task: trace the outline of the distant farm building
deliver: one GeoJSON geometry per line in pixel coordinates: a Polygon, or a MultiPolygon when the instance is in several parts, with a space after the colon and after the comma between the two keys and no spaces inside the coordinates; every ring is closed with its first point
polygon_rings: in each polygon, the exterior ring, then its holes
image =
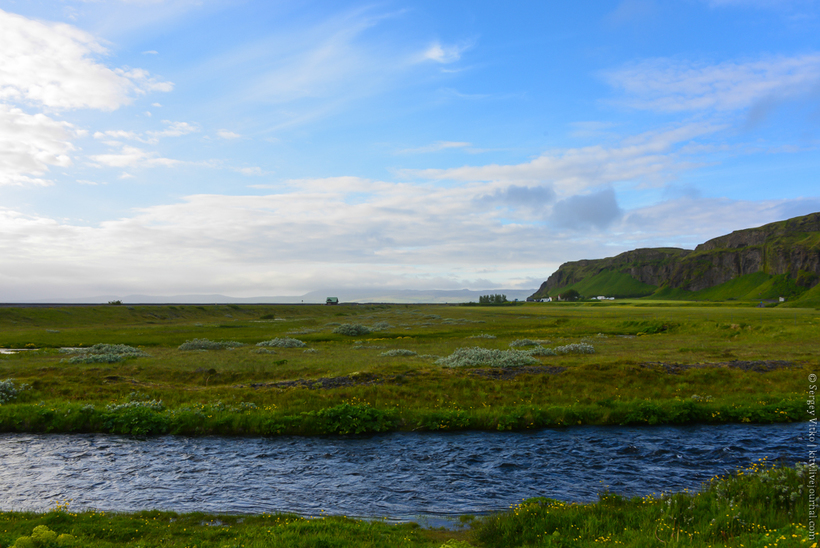
{"type": "Polygon", "coordinates": [[[326,305],[338,305],[339,303],[339,299],[336,297],[327,297],[326,301],[326,305]]]}

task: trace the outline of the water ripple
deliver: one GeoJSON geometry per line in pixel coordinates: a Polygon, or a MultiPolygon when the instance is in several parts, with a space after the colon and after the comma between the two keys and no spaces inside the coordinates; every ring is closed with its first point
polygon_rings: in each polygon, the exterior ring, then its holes
{"type": "Polygon", "coordinates": [[[5,487],[0,498],[1,510],[46,510],[62,499],[73,498],[72,508],[126,511],[157,509],[234,513],[293,512],[304,515],[330,514],[401,519],[416,517],[482,513],[504,509],[526,497],[544,496],[567,501],[592,502],[602,490],[608,490],[629,496],[696,488],[709,477],[730,471],[765,456],[791,464],[805,457],[805,423],[774,425],[748,425],[632,427],[582,427],[518,433],[461,432],[455,433],[395,433],[370,437],[191,438],[168,436],[144,440],[108,435],[62,435],[0,434],[0,483],[5,487]]]}

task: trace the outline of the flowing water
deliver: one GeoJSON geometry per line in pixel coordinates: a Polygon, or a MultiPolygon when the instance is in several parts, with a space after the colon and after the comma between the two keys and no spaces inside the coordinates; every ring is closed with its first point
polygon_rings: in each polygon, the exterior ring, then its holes
{"type": "Polygon", "coordinates": [[[72,499],[71,508],[125,511],[152,509],[230,513],[292,512],[307,516],[329,514],[401,520],[483,513],[504,509],[526,497],[543,496],[569,501],[593,501],[604,490],[630,496],[698,488],[708,477],[728,472],[763,457],[791,464],[806,458],[807,423],[773,425],[748,425],[629,427],[579,427],[518,433],[463,432],[453,433],[397,433],[367,437],[196,438],[169,436],[141,439],[109,435],[0,434],[0,510],[45,510],[65,499],[72,499]]]}

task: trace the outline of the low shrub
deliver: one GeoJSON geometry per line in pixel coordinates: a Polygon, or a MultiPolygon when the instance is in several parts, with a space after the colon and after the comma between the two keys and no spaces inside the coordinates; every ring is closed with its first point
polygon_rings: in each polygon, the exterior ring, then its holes
{"type": "Polygon", "coordinates": [[[514,348],[519,347],[534,346],[538,346],[539,342],[533,340],[527,339],[517,339],[508,344],[509,346],[514,348]]]}
{"type": "Polygon", "coordinates": [[[389,350],[380,354],[380,356],[389,357],[404,357],[415,356],[418,354],[414,351],[403,349],[392,349],[394,350],[389,350]]]}
{"type": "Polygon", "coordinates": [[[526,353],[513,350],[507,350],[487,349],[479,347],[471,347],[467,348],[459,348],[449,356],[439,359],[434,363],[447,367],[468,367],[473,366],[512,367],[518,366],[533,365],[539,363],[536,359],[526,353]]]}
{"type": "Polygon", "coordinates": [[[522,352],[534,357],[540,357],[555,356],[558,354],[552,348],[544,347],[539,345],[532,348],[528,349],[522,352]]]}
{"type": "Polygon", "coordinates": [[[58,534],[44,525],[39,525],[33,528],[32,535],[19,537],[12,546],[12,548],[40,548],[63,547],[76,546],[76,541],[75,537],[69,534],[58,534]]]}
{"type": "Polygon", "coordinates": [[[370,333],[371,329],[365,326],[358,324],[342,324],[334,329],[333,332],[334,333],[340,334],[348,336],[355,336],[366,335],[370,333]]]}
{"type": "Polygon", "coordinates": [[[180,350],[216,350],[228,348],[235,348],[243,346],[243,343],[235,341],[212,341],[208,339],[201,339],[197,338],[189,341],[186,341],[177,348],[180,350]]]}
{"type": "Polygon", "coordinates": [[[78,354],[78,355],[68,359],[67,363],[73,364],[82,363],[115,363],[127,359],[139,357],[150,357],[150,355],[139,349],[128,345],[120,344],[111,344],[99,343],[87,348],[72,348],[60,349],[64,353],[78,354]]]}
{"type": "Polygon", "coordinates": [[[308,412],[308,416],[317,418],[319,422],[318,427],[322,432],[346,435],[388,431],[394,428],[396,420],[384,411],[372,408],[369,404],[356,404],[344,403],[333,407],[323,409],[317,412],[308,412]]]}
{"type": "Polygon", "coordinates": [[[494,335],[488,334],[484,333],[486,334],[482,334],[474,335],[466,337],[468,339],[494,339],[498,338],[494,335]]]}
{"type": "Polygon", "coordinates": [[[574,343],[562,346],[559,346],[554,349],[555,353],[560,354],[591,354],[595,353],[594,347],[590,344],[586,343],[574,343]]]}
{"type": "Polygon", "coordinates": [[[255,346],[262,347],[297,348],[300,348],[308,346],[303,341],[289,337],[284,337],[280,338],[276,338],[258,343],[255,346]]]}
{"type": "Polygon", "coordinates": [[[7,379],[0,382],[0,404],[16,400],[20,392],[29,388],[29,384],[22,384],[15,386],[15,385],[12,379],[7,379]]]}
{"type": "Polygon", "coordinates": [[[371,331],[379,331],[395,327],[390,324],[389,323],[384,321],[381,321],[376,323],[371,327],[371,331]]]}

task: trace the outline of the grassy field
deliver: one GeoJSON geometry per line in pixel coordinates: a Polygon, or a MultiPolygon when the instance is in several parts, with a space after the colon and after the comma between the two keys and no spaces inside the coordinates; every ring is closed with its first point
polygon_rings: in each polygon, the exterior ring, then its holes
{"type": "MultiPolygon", "coordinates": [[[[24,348],[28,351],[0,355],[0,431],[110,432],[141,435],[166,433],[251,435],[353,433],[391,430],[518,429],[581,424],[629,424],[799,421],[808,419],[808,377],[817,371],[820,315],[816,309],[757,308],[735,304],[621,301],[500,306],[343,305],[337,306],[124,306],[0,308],[0,348],[24,348]],[[371,333],[352,335],[337,333],[343,325],[369,326],[371,333]],[[277,339],[298,339],[292,348],[257,344],[277,339]],[[186,350],[189,346],[221,349],[186,350]]],[[[90,546],[305,547],[402,546],[435,548],[616,545],[655,547],[817,547],[807,529],[807,469],[756,466],[710,482],[698,494],[682,493],[627,499],[604,493],[596,504],[567,504],[546,499],[530,499],[506,512],[475,520],[466,515],[463,531],[448,531],[335,517],[309,519],[292,515],[218,516],[151,511],[128,514],[72,512],[66,504],[46,513],[0,512],[0,547],[90,546]]]]}
{"type": "Polygon", "coordinates": [[[628,499],[604,493],[596,504],[569,504],[545,498],[528,499],[502,513],[478,519],[464,516],[465,528],[459,531],[423,529],[416,525],[361,521],[340,517],[305,518],[292,515],[229,516],[149,511],[127,514],[88,511],[75,514],[66,503],[46,513],[0,512],[0,546],[23,548],[56,546],[97,548],[166,546],[171,547],[225,548],[283,546],[294,548],[400,547],[443,548],[583,547],[604,544],[641,547],[706,547],[768,548],[817,547],[808,527],[809,508],[807,487],[812,470],[807,467],[775,468],[761,461],[727,476],[713,478],[697,493],[656,494],[628,499]]]}
{"type": "Polygon", "coordinates": [[[133,434],[232,434],[245,435],[347,433],[393,430],[518,429],[581,424],[646,424],[702,422],[765,422],[806,420],[807,376],[817,369],[820,314],[816,309],[763,308],[666,302],[620,301],[613,303],[556,304],[539,303],[511,306],[379,305],[302,306],[104,306],[52,308],[0,308],[0,348],[30,348],[24,352],[0,355],[0,379],[18,393],[0,406],[0,431],[102,431],[133,434]],[[104,364],[110,356],[77,353],[100,343],[129,346],[141,356],[104,364]],[[183,350],[184,342],[204,339],[230,342],[224,349],[183,350]],[[438,360],[470,353],[479,355],[472,365],[449,367],[438,360]],[[299,347],[256,346],[261,342],[291,337],[305,344],[299,347]],[[372,333],[352,336],[336,333],[343,324],[368,326],[372,333]],[[528,365],[503,367],[510,360],[528,365]]]}

